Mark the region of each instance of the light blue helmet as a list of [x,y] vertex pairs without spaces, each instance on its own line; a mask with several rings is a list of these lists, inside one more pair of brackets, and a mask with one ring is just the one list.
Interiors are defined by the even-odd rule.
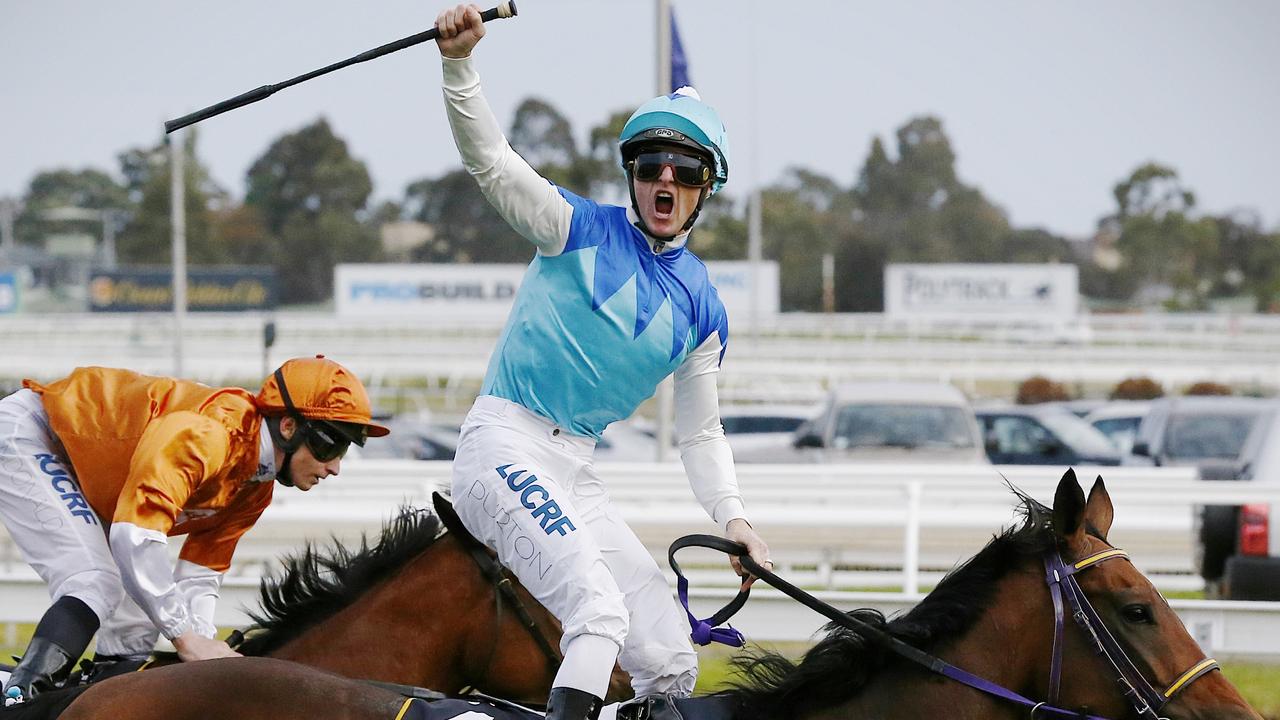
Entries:
[[641,105],[632,115],[625,125],[619,137],[622,166],[625,170],[629,162],[645,147],[651,145],[680,145],[696,151],[714,164],[714,175],[709,194],[717,192],[728,180],[728,135],[716,111],[701,100],[696,90],[690,87],[683,87],[671,94],[657,97]]

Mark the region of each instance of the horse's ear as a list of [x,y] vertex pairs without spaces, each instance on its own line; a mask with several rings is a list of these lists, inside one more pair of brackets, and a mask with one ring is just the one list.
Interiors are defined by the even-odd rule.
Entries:
[[464,547],[473,546],[483,547],[482,543],[467,530],[458,516],[451,503],[438,492],[432,492],[433,505],[436,513],[450,534],[454,535]]
[[1084,519],[1086,500],[1073,469],[1068,469],[1060,481],[1055,493],[1053,512],[1053,526],[1060,543],[1070,549],[1077,549],[1083,544],[1085,535]]
[[1090,492],[1085,511],[1085,520],[1097,530],[1101,537],[1105,540],[1114,519],[1114,508],[1101,475],[1098,475]]

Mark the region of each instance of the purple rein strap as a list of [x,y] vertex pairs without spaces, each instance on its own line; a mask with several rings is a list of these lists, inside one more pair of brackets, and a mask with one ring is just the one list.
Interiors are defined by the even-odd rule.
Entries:
[[722,628],[716,627],[724,623],[744,605],[749,595],[749,589],[740,591],[735,598],[713,615],[705,620],[696,619],[689,607],[688,594],[689,584],[675,559],[675,553],[682,548],[693,546],[710,548],[735,556],[746,555],[747,551],[744,545],[720,537],[708,535],[689,535],[676,539],[669,548],[668,561],[677,578],[678,595],[691,627],[691,640],[701,646],[716,642],[733,647],[743,647],[745,640],[739,631],[731,627]]
[[[692,546],[709,548],[737,556],[743,567],[778,590],[843,627],[859,632],[883,645],[892,652],[931,671],[983,692],[1028,707],[1032,720],[1043,718],[1068,718],[1074,720],[1107,720],[1106,718],[1056,707],[1061,667],[1061,636],[1063,621],[1061,594],[1051,566],[1055,561],[1058,578],[1070,587],[1066,595],[1077,610],[1075,616],[1091,637],[1100,638],[1099,631],[1109,639],[1115,653],[1131,668],[1132,664],[1088,604],[1073,576],[1078,571],[1112,557],[1127,557],[1123,550],[1109,550],[1066,567],[1056,552],[1047,553],[1045,562],[1055,607],[1055,635],[1051,673],[1051,696],[1048,702],[1037,702],[950,664],[894,637],[882,629],[863,622],[816,598],[754,562],[743,545],[719,537],[706,535],[689,535],[676,540],[669,549],[668,559],[677,576],[679,594],[697,639],[700,625],[717,625],[726,620],[745,603],[748,592],[743,590],[727,605],[706,621],[697,621],[688,609],[687,596],[688,584],[674,560],[674,553],[681,548]],[[1144,680],[1140,683],[1151,693],[1146,701],[1139,700],[1134,692],[1128,693],[1137,711],[1145,717],[1157,717],[1151,706],[1158,708],[1180,690],[1202,675],[1218,667],[1216,662],[1206,658],[1179,677],[1163,694],[1157,693]],[[1086,607],[1095,619],[1082,621],[1081,607]],[[1111,653],[1103,650],[1117,670],[1121,667]],[[1127,674],[1123,679],[1128,690],[1134,683]],[[1141,674],[1132,669],[1133,677],[1141,680]],[[1157,704],[1150,701],[1157,697],[1161,699]],[[740,632],[730,629],[739,638]]]

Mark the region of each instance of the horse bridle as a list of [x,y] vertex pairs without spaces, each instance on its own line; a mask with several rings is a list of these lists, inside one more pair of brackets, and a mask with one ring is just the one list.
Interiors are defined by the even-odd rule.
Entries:
[[[1065,610],[1063,600],[1064,595],[1072,609],[1072,616],[1094,646],[1118,674],[1117,681],[1139,717],[1164,720],[1158,713],[1171,699],[1197,679],[1220,667],[1215,659],[1205,657],[1184,672],[1162,692],[1149,683],[1108,629],[1083,592],[1075,576],[1080,572],[1112,559],[1130,559],[1124,550],[1109,548],[1070,564],[1065,563],[1057,551],[1047,552],[1044,557],[1045,577],[1053,603],[1055,620],[1051,662],[1048,705],[1057,704],[1061,677]],[[1030,716],[1037,717],[1034,707]]]
[[[843,627],[872,636],[894,653],[931,671],[983,692],[1028,707],[1031,720],[1054,717],[1075,720],[1109,720],[1103,717],[1057,707],[1061,674],[1065,608],[1062,600],[1064,596],[1072,607],[1072,616],[1117,673],[1122,691],[1138,715],[1149,720],[1168,720],[1157,714],[1170,700],[1196,680],[1219,667],[1215,659],[1205,657],[1184,672],[1163,691],[1157,691],[1144,677],[1109,631],[1081,589],[1074,575],[1108,560],[1129,557],[1124,550],[1110,548],[1068,565],[1063,562],[1057,550],[1046,551],[1043,561],[1046,569],[1046,582],[1054,604],[1055,628],[1050,671],[1050,700],[1038,702],[957,667],[904,642],[880,628],[858,620],[786,581],[750,558],[744,545],[712,535],[691,535],[676,539],[669,551],[669,560],[673,560],[677,549],[692,546],[705,547],[736,556],[744,568],[777,589]],[[744,590],[727,606],[741,607],[750,590]],[[727,619],[723,611],[713,617],[721,622]],[[679,567],[671,562],[678,578],[682,578]],[[696,622],[690,614],[691,625]]]
[[538,623],[517,593],[511,579],[492,555],[478,542],[463,542],[464,546],[484,577],[492,584],[495,590],[495,615],[493,641],[481,674],[487,671],[495,656],[500,638],[500,629],[505,605],[509,606],[525,629],[534,639],[542,653],[552,676],[556,673],[560,665],[560,657],[541,629]]

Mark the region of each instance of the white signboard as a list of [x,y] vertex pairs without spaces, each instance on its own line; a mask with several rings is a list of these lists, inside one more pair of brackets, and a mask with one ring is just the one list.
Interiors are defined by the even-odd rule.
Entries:
[[[711,280],[725,306],[728,316],[731,335],[749,327],[753,317],[758,321],[770,321],[779,311],[779,271],[777,261],[762,261],[753,272],[752,263],[745,261],[707,261],[707,266]],[[753,282],[759,287],[756,292],[752,292]]]
[[[335,269],[335,302],[337,313],[344,317],[418,317],[453,323],[502,324],[509,313],[527,266],[520,264],[338,264]],[[754,315],[759,320],[771,319],[779,308],[778,267],[775,262],[763,262],[755,272],[748,261],[707,262],[708,270],[729,315],[731,328],[746,328]],[[760,290],[752,292],[753,281],[758,282]]]
[[345,317],[403,317],[410,316],[464,322],[487,322],[500,325],[506,317],[527,266],[516,264],[340,264],[335,267],[335,302],[337,313]]
[[1067,264],[900,264],[885,266],[885,314],[891,317],[916,316],[978,315],[1071,318],[1077,315],[1079,303],[1077,266]]

